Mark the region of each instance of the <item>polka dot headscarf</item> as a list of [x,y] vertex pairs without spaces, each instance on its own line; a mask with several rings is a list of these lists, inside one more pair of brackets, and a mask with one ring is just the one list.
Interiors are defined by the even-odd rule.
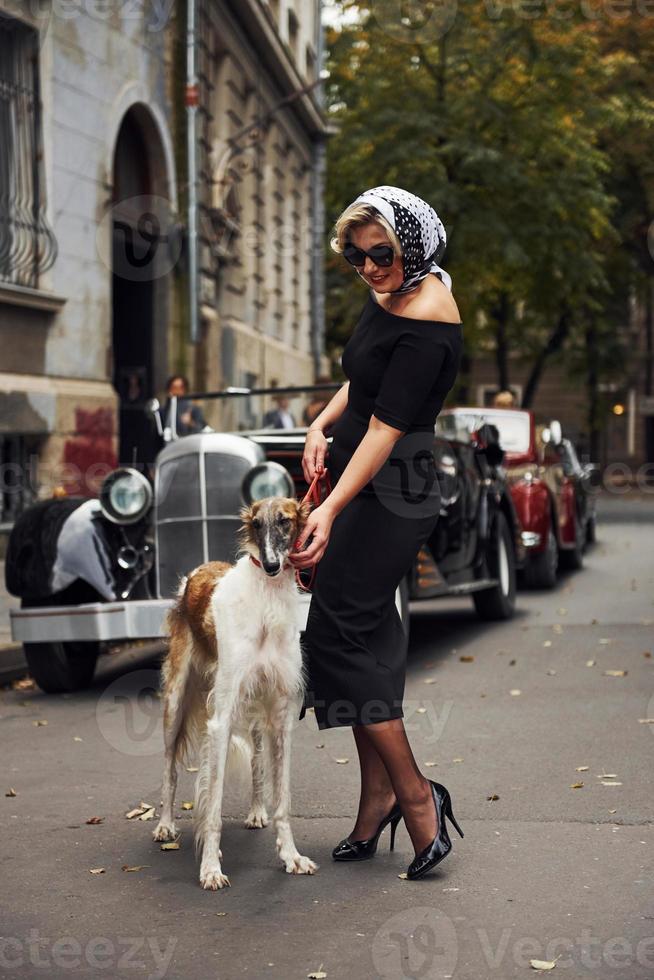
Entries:
[[406,293],[412,291],[430,273],[435,273],[451,291],[452,277],[436,263],[446,246],[446,231],[434,209],[421,198],[400,188],[388,185],[381,185],[363,192],[353,203],[366,203],[372,205],[389,223],[394,230],[402,246],[403,256],[404,278],[400,287],[392,293]]

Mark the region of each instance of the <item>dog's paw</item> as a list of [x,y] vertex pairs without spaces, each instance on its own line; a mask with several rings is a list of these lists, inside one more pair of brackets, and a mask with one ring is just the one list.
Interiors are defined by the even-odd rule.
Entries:
[[268,816],[265,808],[261,807],[262,808],[253,808],[249,813],[245,821],[245,827],[250,828],[262,828],[268,825]]
[[285,862],[285,869],[287,873],[294,874],[313,874],[317,871],[319,866],[308,857],[297,853],[293,857]]
[[216,869],[211,869],[201,870],[200,875],[200,882],[204,890],[216,890],[221,889],[226,886],[231,886],[228,876],[224,874],[220,868]]
[[153,840],[159,842],[165,842],[174,841],[177,836],[177,832],[175,824],[166,824],[161,820],[153,832]]

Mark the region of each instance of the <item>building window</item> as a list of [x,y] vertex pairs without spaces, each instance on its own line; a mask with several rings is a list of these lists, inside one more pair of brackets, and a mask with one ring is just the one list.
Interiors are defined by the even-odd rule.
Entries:
[[55,237],[46,220],[39,72],[39,53],[38,32],[16,20],[0,13],[0,282],[38,289],[41,275],[54,264],[57,251]]

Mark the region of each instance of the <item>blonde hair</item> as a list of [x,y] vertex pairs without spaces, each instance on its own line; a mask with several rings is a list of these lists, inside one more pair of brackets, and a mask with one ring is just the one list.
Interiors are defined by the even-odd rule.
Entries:
[[374,222],[380,225],[386,232],[397,256],[403,256],[401,244],[394,230],[385,217],[370,204],[360,203],[351,205],[341,213],[334,226],[335,235],[330,242],[332,250],[338,253],[342,253],[344,246],[349,239],[350,229]]

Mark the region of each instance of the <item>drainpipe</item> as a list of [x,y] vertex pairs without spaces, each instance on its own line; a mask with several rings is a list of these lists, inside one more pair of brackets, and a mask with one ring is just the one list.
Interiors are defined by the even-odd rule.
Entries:
[[[325,141],[324,134],[318,134],[313,142],[312,154],[311,189],[312,238],[311,243],[312,264],[311,269],[311,346],[314,369],[314,376],[320,373],[320,364],[324,346],[325,314],[325,292],[323,263],[324,257],[324,228],[325,222],[324,209]],[[324,48],[322,14],[322,0],[315,0],[316,22],[315,42],[316,46],[316,66],[319,76],[323,69]],[[318,105],[322,108],[324,104],[324,89],[320,85],[315,89]]]
[[199,99],[199,86],[196,63],[196,0],[187,0],[187,78],[186,95],[187,125],[188,201],[188,270],[190,342],[196,344],[199,338],[198,307],[198,238],[197,221],[198,201],[197,146],[196,134]]

